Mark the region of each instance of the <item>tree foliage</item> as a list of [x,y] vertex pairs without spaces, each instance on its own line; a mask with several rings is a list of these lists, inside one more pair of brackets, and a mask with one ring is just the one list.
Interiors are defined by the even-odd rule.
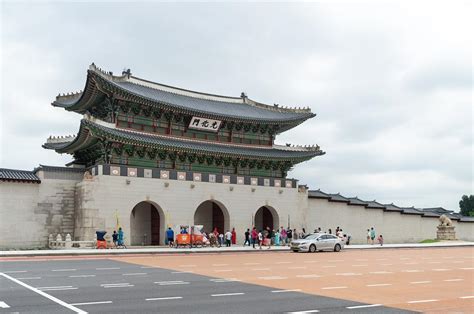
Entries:
[[474,195],[470,195],[469,198],[467,195],[463,195],[459,203],[460,209],[460,213],[464,216],[473,216],[474,218]]

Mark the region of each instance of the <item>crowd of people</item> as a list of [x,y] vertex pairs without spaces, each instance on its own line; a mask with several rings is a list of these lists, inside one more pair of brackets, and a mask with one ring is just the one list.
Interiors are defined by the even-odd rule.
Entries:
[[[374,227],[369,228],[371,229],[367,229],[367,244],[375,244],[376,234]],[[377,238],[377,242],[383,247],[384,239],[382,235],[382,234],[379,234]]]

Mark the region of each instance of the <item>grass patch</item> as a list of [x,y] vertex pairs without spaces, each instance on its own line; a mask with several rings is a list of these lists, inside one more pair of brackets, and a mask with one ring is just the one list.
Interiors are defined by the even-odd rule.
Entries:
[[420,243],[424,243],[422,244],[427,243],[435,243],[440,241],[436,239],[426,239],[419,242]]

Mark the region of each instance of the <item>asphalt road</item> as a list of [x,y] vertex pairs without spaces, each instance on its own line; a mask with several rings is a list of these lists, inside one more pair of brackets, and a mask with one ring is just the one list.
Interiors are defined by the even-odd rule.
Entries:
[[0,313],[16,312],[23,313],[70,313],[83,311],[93,313],[221,313],[286,313],[290,312],[353,313],[410,313],[407,311],[378,306],[340,299],[309,294],[236,281],[231,278],[223,279],[163,268],[145,266],[106,259],[70,259],[66,260],[0,262]]

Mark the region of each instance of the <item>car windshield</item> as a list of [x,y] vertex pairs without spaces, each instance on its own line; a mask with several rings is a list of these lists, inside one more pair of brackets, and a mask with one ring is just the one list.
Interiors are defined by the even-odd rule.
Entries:
[[308,240],[312,239],[316,239],[318,236],[318,234],[311,234],[307,235],[303,238]]

